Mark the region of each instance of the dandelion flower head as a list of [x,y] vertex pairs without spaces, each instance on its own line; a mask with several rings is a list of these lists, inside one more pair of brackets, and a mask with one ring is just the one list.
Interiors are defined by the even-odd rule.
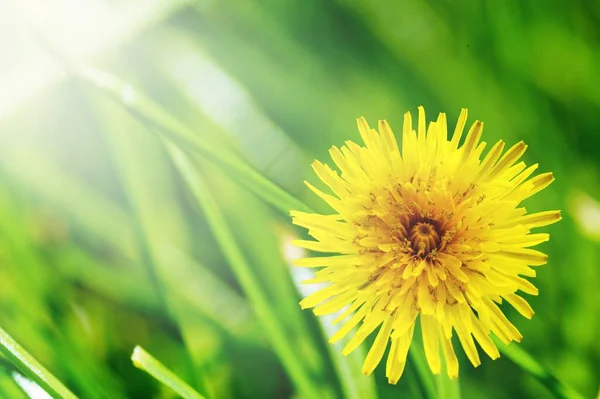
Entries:
[[409,112],[405,114],[400,149],[387,121],[379,121],[378,130],[371,129],[363,117],[357,120],[364,147],[348,140],[342,148],[332,147],[329,152],[339,172],[316,160],[312,166],[318,177],[328,188],[325,192],[306,182],[307,186],[333,209],[329,215],[291,211],[294,224],[306,228],[313,240],[297,240],[295,245],[327,255],[297,259],[296,266],[321,268],[308,283],[326,283],[325,287],[302,300],[302,308],[313,308],[315,315],[340,314],[334,322],[343,322],[329,342],[336,342],[357,328],[343,350],[345,355],[357,348],[370,334],[379,329],[363,364],[363,373],[370,374],[381,361],[387,346],[391,342],[386,364],[386,375],[390,383],[396,383],[403,373],[416,324],[420,323],[423,346],[428,364],[434,374],[440,373],[443,355],[448,375],[457,378],[459,366],[452,342],[455,333],[471,364],[478,367],[480,359],[475,343],[492,359],[499,358],[498,350],[490,337],[491,332],[506,344],[523,338],[498,305],[505,301],[528,319],[535,313],[521,294],[538,295],[538,290],[527,278],[536,277],[535,267],[546,263],[547,255],[530,248],[548,240],[550,235],[530,231],[560,220],[560,211],[550,211],[528,214],[521,202],[548,186],[554,179],[550,172],[532,176],[538,165],[527,166],[520,160],[527,147],[522,141],[505,151],[505,142],[499,141],[483,156],[486,143],[480,141],[484,123],[476,121],[461,142],[468,112],[462,110],[452,137],[448,138],[446,117],[443,113],[426,127],[425,110],[420,106],[416,132]]

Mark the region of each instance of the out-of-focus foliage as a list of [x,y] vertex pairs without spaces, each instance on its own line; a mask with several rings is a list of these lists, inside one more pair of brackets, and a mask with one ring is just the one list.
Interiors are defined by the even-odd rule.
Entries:
[[[330,146],[359,138],[354,119],[363,114],[372,124],[385,117],[399,132],[403,113],[423,104],[431,116],[444,111],[453,124],[461,107],[468,107],[471,118],[485,121],[484,140],[529,143],[525,160],[555,174],[556,183],[526,203],[528,210],[563,209],[564,221],[549,228],[552,238],[542,249],[551,257],[535,279],[541,295],[530,300],[537,315],[529,322],[508,308],[504,309],[524,335],[522,346],[563,381],[590,398],[598,392],[600,369],[600,78],[600,6],[597,2],[445,1],[190,1],[14,0],[2,5],[0,24],[0,325],[81,398],[172,398],[175,394],[130,364],[132,348],[140,344],[206,398],[332,397],[365,398],[420,397],[427,389],[417,382],[418,369],[411,363],[397,387],[387,385],[381,366],[373,379],[355,375],[360,368],[361,353],[345,358],[325,342],[332,333],[296,305],[304,288],[295,284],[306,276],[288,265],[295,252],[287,243],[294,234],[287,216],[257,197],[229,173],[181,141],[171,141],[154,121],[131,111],[140,94],[160,105],[162,113],[232,159],[241,159],[300,199],[306,198],[302,179],[312,179],[309,164],[313,158],[325,159]],[[541,384],[505,358],[473,368],[461,358],[460,391],[464,398],[552,397]],[[73,73],[72,66],[89,63],[128,82],[117,100]],[[9,364],[0,358],[0,397],[21,396]]]

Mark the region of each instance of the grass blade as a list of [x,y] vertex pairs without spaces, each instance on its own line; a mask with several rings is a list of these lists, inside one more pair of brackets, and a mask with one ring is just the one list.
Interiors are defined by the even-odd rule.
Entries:
[[80,65],[75,71],[80,78],[117,100],[127,108],[131,113],[144,121],[153,125],[171,142],[175,143],[181,148],[189,148],[193,151],[199,153],[228,173],[232,178],[267,202],[287,213],[290,209],[307,210],[306,205],[282,188],[263,175],[229,150],[205,139],[181,123],[161,107],[128,84],[105,72],[87,65]]
[[176,165],[193,194],[203,212],[224,255],[237,276],[241,285],[252,303],[259,319],[263,326],[282,362],[289,373],[301,395],[306,398],[323,398],[325,393],[314,377],[307,372],[302,359],[286,336],[284,327],[280,323],[269,302],[252,272],[251,268],[236,242],[218,205],[211,195],[202,178],[184,153],[170,144],[168,147]]
[[[201,297],[195,293],[185,299],[184,294],[199,291],[198,287],[204,282],[194,270],[188,270],[195,264],[172,258],[174,253],[180,252],[186,255],[191,255],[191,244],[187,231],[187,220],[178,198],[176,186],[169,168],[169,156],[165,153],[160,137],[148,134],[146,127],[124,110],[104,97],[100,97],[94,104],[98,113],[111,116],[105,118],[108,145],[120,170],[120,175],[124,189],[137,221],[140,261],[146,268],[146,272],[156,291],[163,308],[176,325],[188,355],[186,360],[188,373],[185,377],[193,387],[205,393],[205,388],[192,370],[199,370],[214,358],[214,353],[202,345],[203,329],[208,321],[195,317],[207,313],[202,309],[198,309],[190,302]],[[212,306],[205,308],[213,312],[211,319],[222,317],[214,309],[214,303],[225,299],[221,296],[212,298]],[[145,151],[137,151],[142,145]],[[120,134],[124,130],[129,134]]]
[[170,388],[184,399],[205,399],[205,397],[201,395],[156,359],[139,346],[136,346],[131,357],[133,364],[138,368],[146,372],[159,381]]
[[510,345],[506,345],[493,336],[494,341],[501,353],[522,369],[531,375],[550,390],[555,397],[563,399],[583,399],[581,395],[570,387],[566,385],[536,360],[520,346],[515,344]]
[[6,332],[0,328],[0,353],[3,355],[33,381],[55,398],[70,399],[77,399],[77,397],[54,376],[47,370],[31,355],[22,347]]
[[15,378],[17,374],[24,379],[16,367],[10,363],[5,358],[0,357],[0,397],[4,398],[19,399],[30,399],[28,395],[23,390],[21,386],[17,382]]

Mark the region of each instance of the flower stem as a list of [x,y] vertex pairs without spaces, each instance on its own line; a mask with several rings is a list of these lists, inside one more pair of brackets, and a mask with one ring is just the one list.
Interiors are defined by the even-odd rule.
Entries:
[[438,398],[435,381],[431,372],[428,367],[422,347],[416,345],[412,345],[409,351],[409,355],[415,368],[418,381],[421,388],[426,399],[436,399]]

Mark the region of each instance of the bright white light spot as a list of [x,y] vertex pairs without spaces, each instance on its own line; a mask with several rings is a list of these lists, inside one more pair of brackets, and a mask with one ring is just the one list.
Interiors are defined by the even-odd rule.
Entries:
[[311,279],[315,277],[314,269],[293,266],[291,261],[308,256],[306,250],[292,245],[292,241],[298,238],[289,234],[282,237],[283,252],[285,260],[289,264],[292,276],[298,290],[303,298],[317,291],[327,285],[324,284],[302,284],[303,281]]
[[[0,119],[12,112],[20,106],[56,84],[66,75],[63,66],[52,54],[57,53],[73,62],[83,62],[94,58],[126,41],[149,26],[185,6],[191,0],[140,0],[118,1],[92,0],[10,0],[2,3],[0,15],[0,103]],[[126,91],[123,101],[132,99]]]
[[[301,282],[311,279],[316,276],[313,268],[296,267],[291,264],[293,260],[305,257],[308,255],[305,249],[294,246],[291,242],[298,238],[291,235],[283,235],[282,240],[284,257],[290,266],[292,278],[300,294],[304,298],[328,286],[328,283],[310,284],[304,284]],[[326,335],[330,337],[337,332],[338,327],[334,326],[332,322],[348,308],[345,307],[337,312],[332,314],[319,317],[319,322]]]
[[18,373],[13,372],[12,376],[15,381],[28,396],[32,399],[53,399],[47,392],[34,382],[30,380]]
[[600,235],[600,203],[595,200],[591,197],[582,194],[579,198],[576,210],[577,221],[585,232],[592,235]]
[[292,243],[292,241],[298,238],[288,235],[283,238],[283,245],[284,255],[287,262],[290,263],[294,260],[302,258],[306,256],[307,254],[305,249],[295,246]]
[[130,85],[126,85],[121,92],[121,100],[126,104],[132,104],[135,100],[137,95],[135,91]]

